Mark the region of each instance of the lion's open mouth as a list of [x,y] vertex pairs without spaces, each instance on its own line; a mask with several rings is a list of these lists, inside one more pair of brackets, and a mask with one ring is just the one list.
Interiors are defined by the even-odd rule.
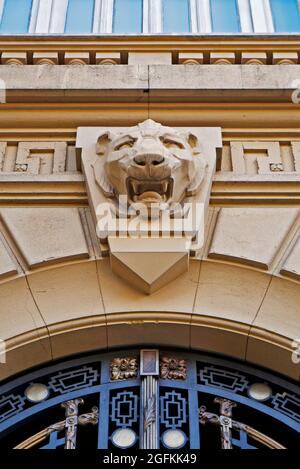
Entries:
[[128,178],[127,183],[128,191],[130,198],[133,202],[142,202],[146,203],[153,202],[165,202],[171,198],[173,187],[173,181],[171,178],[167,178],[160,180],[145,180],[130,178]]

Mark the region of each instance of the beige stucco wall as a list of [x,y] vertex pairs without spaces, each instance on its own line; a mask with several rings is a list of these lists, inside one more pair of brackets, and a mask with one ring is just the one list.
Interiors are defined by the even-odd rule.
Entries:
[[0,367],[2,378],[57,358],[95,349],[103,350],[147,344],[216,352],[264,366],[298,380],[300,373],[300,366],[292,363],[293,340],[300,338],[300,277],[299,232],[300,212],[298,208],[211,208],[207,225],[206,244],[198,258],[190,260],[190,271],[151,295],[145,295],[112,274],[108,258],[101,258],[93,232],[89,210],[70,207],[0,208],[1,229],[0,266],[0,299],[1,337],[7,343],[7,364]]

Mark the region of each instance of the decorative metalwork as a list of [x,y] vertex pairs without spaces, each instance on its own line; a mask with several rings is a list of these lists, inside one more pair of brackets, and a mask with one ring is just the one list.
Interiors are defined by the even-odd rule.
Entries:
[[122,428],[131,427],[133,423],[138,422],[138,396],[130,391],[122,391],[112,398],[111,404],[112,408],[111,416],[111,420],[116,423],[117,426]]
[[286,392],[282,393],[277,393],[272,400],[273,407],[277,410],[293,419],[298,422],[300,422],[300,399],[294,395],[293,395]]
[[146,405],[144,409],[144,431],[145,431],[155,422],[156,418],[156,397],[157,396],[153,395],[148,400]]
[[182,359],[172,358],[166,357],[162,357],[160,365],[160,379],[181,380],[186,380],[187,376],[187,364],[186,360]]
[[[249,449],[266,447],[270,448],[297,447],[300,431],[300,387],[269,373],[214,357],[186,354],[185,360],[177,359],[170,365],[172,354],[162,354],[167,359],[161,360],[160,374],[163,370],[163,377],[152,375],[141,376],[137,368],[137,351],[134,358],[112,359],[112,355],[81,357],[76,364],[74,358],[63,364],[52,365],[39,371],[35,370],[22,378],[18,377],[13,381],[4,383],[0,388],[0,424],[1,446],[10,448],[22,439],[22,434],[31,435],[32,420],[37,433],[16,447],[21,448],[41,448],[50,449],[81,446],[81,434],[85,445],[106,449],[115,445],[120,448],[138,447],[146,449],[171,448],[205,448],[206,438],[217,438],[220,447]],[[197,412],[199,408],[200,424],[215,425],[222,437],[220,444],[217,434],[200,427]],[[84,397],[92,408],[90,413],[80,413],[80,401]],[[67,417],[52,418],[63,401]],[[220,407],[220,412],[212,413],[205,410],[216,399]],[[185,379],[175,380],[173,373],[179,371],[177,362],[181,362],[179,367],[183,372]],[[91,406],[100,402],[101,418],[97,426],[98,410]],[[80,426],[90,423],[94,426],[84,432],[79,431]],[[51,392],[47,398],[42,400],[45,385]],[[34,391],[32,403],[27,398],[28,390]],[[268,435],[262,434],[269,421],[277,424],[268,426]],[[232,416],[243,415],[242,423]],[[110,380],[112,370],[119,374]],[[151,365],[151,370],[146,367],[144,371],[158,371]],[[236,413],[233,409],[234,401],[238,407]],[[100,381],[100,368],[103,377]],[[190,363],[188,372],[186,363]],[[127,360],[134,360],[128,365]]]
[[235,371],[233,372],[225,369],[219,368],[212,366],[206,366],[199,371],[199,376],[200,382],[206,385],[217,387],[224,389],[230,390],[234,392],[242,392],[247,388],[249,383],[245,376]]
[[186,423],[187,419],[187,400],[179,393],[174,390],[166,393],[160,398],[161,404],[161,412],[160,414],[161,424],[165,425],[168,428],[173,428],[171,429],[179,428]]
[[138,362],[136,358],[114,358],[111,363],[110,368],[110,375],[112,381],[132,379],[137,378],[138,370]]
[[75,449],[76,447],[77,430],[78,420],[78,406],[83,404],[84,400],[80,398],[80,399],[71,400],[66,402],[62,404],[62,407],[66,409],[66,414],[65,412],[66,418],[65,422],[66,436],[65,449]]
[[3,396],[0,400],[0,422],[1,422],[15,415],[21,411],[25,408],[25,401],[26,401],[25,397],[21,396],[16,396],[13,394],[11,394],[7,396]]
[[52,376],[50,380],[48,385],[50,389],[61,394],[85,388],[96,384],[99,378],[99,374],[98,370],[88,366],[84,366],[84,367],[66,371],[60,372],[56,375]]
[[243,432],[258,442],[271,449],[285,449],[285,447],[276,441],[253,428],[242,423],[232,420],[232,409],[237,404],[227,399],[215,398],[214,402],[220,404],[220,415],[206,411],[206,406],[201,406],[199,410],[199,421],[203,426],[207,423],[220,426],[221,434],[221,445],[222,449],[232,449],[233,444],[235,443],[240,447],[244,447],[244,449],[254,448],[245,441],[245,436],[240,436],[240,440],[232,440],[232,428],[239,431],[240,433]]
[[[71,421],[72,416],[70,415],[66,418],[67,419],[51,425],[45,429],[24,441],[22,443],[15,447],[15,449],[29,449],[38,445],[50,435],[50,442],[42,449],[54,449],[64,444],[66,449],[75,449],[76,445],[76,428],[74,438],[74,429],[75,421]],[[78,399],[76,405],[75,401],[68,401],[61,406],[66,409],[66,414],[69,414],[73,413],[76,418],[78,426],[79,425],[85,426],[89,424],[96,425],[98,422],[98,407],[92,407],[92,412],[84,414],[78,415],[78,404],[83,403],[83,399]],[[57,434],[63,430],[66,429],[66,436],[63,438],[57,439]]]

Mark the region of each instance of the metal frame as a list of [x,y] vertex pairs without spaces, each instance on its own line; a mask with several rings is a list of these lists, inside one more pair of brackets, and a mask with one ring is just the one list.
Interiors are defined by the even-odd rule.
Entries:
[[[29,28],[29,34],[64,34],[67,11],[69,0],[33,0]],[[237,0],[241,27],[241,33],[276,33],[272,16],[270,0]],[[212,33],[212,26],[210,0],[189,0],[190,7],[191,33],[194,34],[201,33],[208,34]],[[143,34],[158,34],[163,33],[163,9],[162,0],[143,0]],[[93,27],[91,34],[111,34],[113,30],[113,20],[114,0],[95,0]],[[5,0],[0,0],[0,23],[2,18],[4,8]],[[299,9],[300,11],[300,0],[298,0]]]
[[[209,384],[198,384],[197,363],[202,363],[213,368],[230,366],[242,381],[242,373],[250,374],[256,379],[263,380],[280,387],[288,393],[297,393],[300,403],[300,391],[299,387],[267,372],[263,372],[241,364],[229,362],[223,359],[194,354],[183,354],[188,361],[188,378],[184,381],[164,380],[160,379],[159,386],[161,392],[166,392],[176,390],[177,393],[183,392],[188,395],[189,444],[191,449],[199,449],[200,441],[200,426],[195,424],[199,408],[198,397],[201,393],[227,399],[233,399],[236,403],[245,405],[280,421],[289,427],[300,433],[300,414],[298,421],[281,412],[278,403],[282,397],[277,398],[273,396],[269,403],[256,401],[246,395],[241,394],[245,391],[245,386],[236,387],[237,391],[235,392]],[[94,355],[70,360],[63,363],[59,363],[31,373],[6,384],[0,387],[0,395],[14,393],[14,389],[41,379],[46,376],[52,376],[56,373],[61,373],[74,366],[90,368],[86,365],[96,364],[101,375],[101,381],[93,379],[94,384],[71,392],[62,393],[48,399],[38,404],[31,404],[26,409],[22,410],[0,424],[0,433],[28,418],[38,413],[67,401],[97,393],[99,393],[99,415],[98,448],[106,449],[109,441],[108,424],[103,426],[103,422],[109,422],[109,412],[110,392],[116,390],[129,390],[135,387],[141,387],[141,377],[124,381],[110,381],[109,366],[112,359],[116,357],[135,357],[140,352],[136,351],[116,352],[103,355]],[[50,440],[44,448],[53,448],[64,444],[64,439],[57,440],[57,436],[52,434]],[[251,448],[245,436],[240,435],[240,439],[232,442],[242,448]],[[183,353],[169,352],[170,356],[182,358]],[[140,415],[143,415],[142,400],[141,398]],[[157,434],[158,442],[161,435]],[[273,408],[269,405],[274,403]]]

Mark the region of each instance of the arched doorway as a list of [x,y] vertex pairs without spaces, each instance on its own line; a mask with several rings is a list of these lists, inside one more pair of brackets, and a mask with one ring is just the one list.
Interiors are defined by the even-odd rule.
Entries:
[[299,444],[300,426],[300,388],[295,384],[272,374],[240,363],[209,355],[159,350],[128,350],[104,354],[86,355],[45,367],[8,382],[1,387],[0,412],[0,446],[14,448],[45,448],[49,449],[78,448],[143,448],[194,449],[203,448],[213,450],[221,447],[229,449],[292,448]]

